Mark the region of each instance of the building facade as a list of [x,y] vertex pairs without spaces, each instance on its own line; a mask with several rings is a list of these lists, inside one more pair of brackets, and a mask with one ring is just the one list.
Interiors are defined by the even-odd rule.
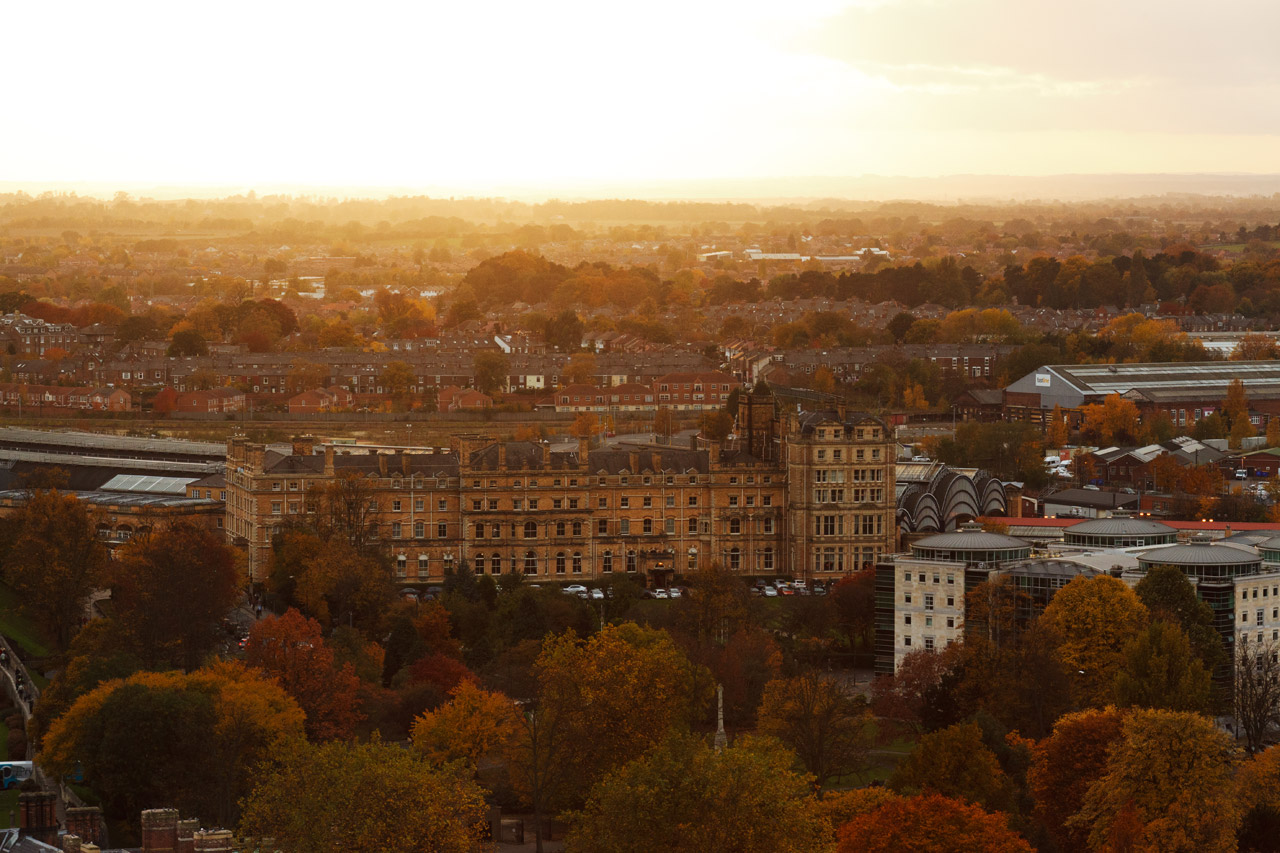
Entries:
[[373,538],[389,553],[398,579],[407,584],[440,581],[447,567],[465,560],[478,572],[499,574],[514,570],[549,581],[605,580],[624,573],[664,587],[675,573],[693,572],[716,561],[734,573],[749,576],[833,579],[895,551],[894,443],[890,428],[872,416],[842,412],[791,414],[779,422],[771,399],[747,398],[743,411],[753,412],[736,442],[684,448],[649,446],[591,449],[584,440],[573,451],[553,451],[547,443],[497,441],[483,436],[456,436],[449,448],[399,448],[324,444],[300,439],[287,453],[235,437],[229,440],[226,471],[228,536],[247,551],[251,579],[262,582],[268,569],[273,536],[292,522],[302,522],[322,489],[336,484],[359,493]]

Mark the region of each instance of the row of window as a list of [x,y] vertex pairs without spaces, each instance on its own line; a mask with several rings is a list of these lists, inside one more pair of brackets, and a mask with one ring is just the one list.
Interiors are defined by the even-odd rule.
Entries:
[[[882,535],[884,527],[884,516],[880,514],[850,515],[849,535]],[[814,515],[814,536],[842,536],[846,533],[845,515]]]
[[[490,555],[479,553],[473,556],[473,568],[476,573],[499,575],[507,571],[523,570],[524,574],[539,574],[540,557],[535,551],[529,550],[522,555],[494,553]],[[579,550],[570,553],[562,551],[547,559],[547,572],[557,574],[581,574],[584,569],[584,556]],[[630,550],[616,555],[608,549],[599,555],[601,573],[614,573],[615,566],[628,573],[637,572],[638,556],[636,551]],[[729,569],[739,571],[742,567],[744,553],[740,548],[734,547],[725,552],[726,563]],[[760,571],[771,571],[775,569],[775,555],[772,548],[765,548],[758,552]],[[397,576],[405,577],[408,567],[408,556],[400,553],[396,558]],[[429,573],[430,561],[427,554],[417,556],[418,575]],[[697,570],[697,554],[692,553],[687,556],[687,570]],[[452,562],[451,555],[445,562]]]
[[[1255,612],[1255,625],[1262,626],[1265,620],[1265,608],[1257,608]],[[1242,610],[1240,614],[1241,617],[1240,622],[1247,624],[1249,621],[1249,610]],[[1271,618],[1274,620],[1280,620],[1280,607],[1273,607]]]
[[[924,610],[933,610],[935,606],[935,595],[932,593],[923,593]],[[955,597],[952,595],[946,595],[946,607],[955,607]],[[912,603],[913,597],[913,593],[905,592],[903,598],[903,603],[908,604]]]
[[[945,626],[950,629],[955,628],[956,617],[949,616],[945,618]],[[932,627],[934,624],[934,616],[927,614],[924,617],[924,627]],[[904,614],[903,625],[912,625],[912,613]]]
[[[926,583],[930,574],[920,570],[916,575],[916,579],[921,583]],[[941,583],[941,572],[934,571],[932,574],[932,583],[937,584]],[[913,579],[913,572],[908,568],[904,573],[904,581],[910,583]],[[955,575],[950,572],[946,574],[946,583],[953,586],[955,582]]]
[[[881,461],[881,448],[871,448],[868,455],[867,450],[862,448],[854,448],[853,461],[862,462],[867,460],[876,461]],[[843,448],[831,448],[829,457],[831,461],[844,461]],[[817,448],[816,453],[816,461],[826,461],[828,457],[828,448]]]

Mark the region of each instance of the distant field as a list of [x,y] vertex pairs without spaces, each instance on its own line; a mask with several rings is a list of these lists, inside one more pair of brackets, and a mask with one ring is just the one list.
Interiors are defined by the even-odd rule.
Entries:
[[[1231,243],[1229,244],[1216,244],[1206,245],[1201,248],[1205,251],[1215,250],[1218,251],[1224,251],[1231,254],[1242,254],[1248,244],[1242,243]],[[1280,249],[1280,241],[1270,241],[1263,244],[1273,249]]]

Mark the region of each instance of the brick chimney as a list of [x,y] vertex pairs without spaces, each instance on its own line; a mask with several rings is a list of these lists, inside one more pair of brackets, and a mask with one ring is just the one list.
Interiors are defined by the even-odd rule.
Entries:
[[249,469],[254,472],[261,472],[264,464],[265,448],[264,444],[248,444],[246,447],[246,464]]
[[207,831],[197,831],[194,835],[194,850],[198,853],[232,853],[234,848],[232,831],[228,830],[209,830]]
[[633,474],[638,474],[640,470],[640,455],[638,451],[631,451],[629,454],[628,470]]
[[378,453],[377,456],[380,475],[384,478],[388,476],[388,471],[387,454]]
[[143,853],[176,853],[179,815],[177,809],[152,809],[141,812],[142,842]]
[[308,456],[313,455],[315,442],[314,436],[308,435],[304,435],[295,437],[292,442],[292,451],[294,456]]
[[61,848],[64,853],[82,853],[81,839],[78,835],[72,834],[64,834],[61,840],[62,846]]
[[199,823],[197,819],[181,819],[178,824],[177,841],[177,847],[178,853],[194,853],[194,836],[199,827]]
[[23,836],[30,837],[54,847],[57,842],[58,824],[56,813],[57,794],[53,792],[39,791],[24,791],[19,794],[19,825]]
[[544,469],[549,469],[551,461],[551,446],[549,441],[544,440],[541,446],[542,454],[542,463]]
[[504,471],[507,469],[507,443],[503,441],[499,441],[497,444],[498,450],[498,471]]
[[335,456],[335,450],[332,444],[326,444],[324,450],[325,461],[324,466],[324,472],[327,477],[333,477],[335,468],[334,462]]
[[590,438],[583,437],[579,439],[578,446],[578,461],[579,467],[584,469],[587,467],[590,448]]
[[100,843],[104,839],[102,810],[99,806],[89,807],[70,807],[66,809],[66,831],[79,837],[82,842]]

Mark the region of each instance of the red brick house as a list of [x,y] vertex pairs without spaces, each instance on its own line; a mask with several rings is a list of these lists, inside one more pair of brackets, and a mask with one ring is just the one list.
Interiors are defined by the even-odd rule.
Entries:
[[175,411],[181,413],[229,413],[243,411],[246,407],[246,397],[243,392],[232,388],[220,388],[216,389],[192,391],[178,396],[175,406]]

